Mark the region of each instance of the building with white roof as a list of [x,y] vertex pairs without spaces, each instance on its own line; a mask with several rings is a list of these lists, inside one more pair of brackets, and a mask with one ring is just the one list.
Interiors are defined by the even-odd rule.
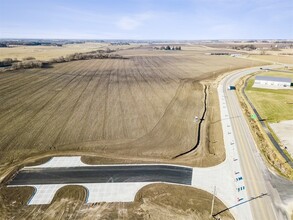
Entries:
[[256,75],[255,80],[253,87],[270,88],[290,88],[291,84],[291,78],[276,77],[266,76],[257,76]]

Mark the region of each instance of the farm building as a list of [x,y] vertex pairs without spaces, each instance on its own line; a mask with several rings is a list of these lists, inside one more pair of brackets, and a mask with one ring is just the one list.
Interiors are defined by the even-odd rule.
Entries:
[[275,88],[289,88],[291,85],[291,79],[289,78],[278,77],[264,76],[257,76],[256,75],[255,80],[253,87],[258,87]]

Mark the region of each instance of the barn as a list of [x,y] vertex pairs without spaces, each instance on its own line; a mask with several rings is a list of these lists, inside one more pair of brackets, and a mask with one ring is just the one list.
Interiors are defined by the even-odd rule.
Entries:
[[291,78],[276,77],[266,76],[257,76],[256,75],[255,80],[253,87],[272,88],[290,88],[291,84]]

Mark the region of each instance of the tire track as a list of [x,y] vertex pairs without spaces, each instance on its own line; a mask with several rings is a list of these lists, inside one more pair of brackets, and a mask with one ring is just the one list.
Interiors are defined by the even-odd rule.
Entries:
[[[51,83],[44,86],[46,87],[42,87],[42,85],[35,90],[34,91],[30,96],[25,99],[22,96],[17,99],[22,99],[26,100],[27,106],[28,107],[24,107],[22,102],[18,102],[18,104],[16,104],[17,109],[14,109],[11,107],[8,112],[4,113],[5,114],[0,117],[1,125],[2,123],[6,124],[12,120],[14,118],[19,118],[19,116],[21,116],[25,115],[25,112],[31,112],[31,104],[28,103],[34,103],[35,106],[38,101],[43,99],[43,96],[48,92],[43,88],[52,87]],[[56,77],[58,78],[58,81],[54,83],[56,84],[59,83],[59,80],[61,80],[61,86],[64,80],[61,75],[60,77]],[[38,93],[36,96],[36,92],[40,90],[43,93]],[[11,113],[12,109],[14,114],[13,115],[9,113]],[[9,115],[9,114],[11,115],[8,117],[5,116]],[[32,100],[28,99],[31,98],[32,98]],[[51,81],[54,82],[54,80]],[[58,91],[57,95],[59,93]],[[2,119],[5,118],[5,120]],[[72,79],[67,79],[70,80]],[[64,87],[61,89],[62,90]]]
[[[77,105],[79,102],[82,96],[88,87],[94,76],[95,75],[89,76],[91,77],[86,77],[86,73],[81,79],[76,87],[78,87],[79,84],[83,82],[83,80],[84,78],[86,82],[87,80],[86,86],[83,88],[70,111],[68,114],[66,119],[64,120],[65,122],[62,127],[60,131],[55,139],[52,144],[52,146],[55,146],[61,138],[63,133],[64,133],[64,129],[65,129],[69,121],[73,114],[76,109]],[[90,69],[94,64],[93,62],[91,66],[90,64]],[[70,96],[72,96],[72,94],[67,95]],[[77,91],[79,91],[78,89]]]
[[[92,93],[90,104],[87,112],[89,112],[86,116],[86,117],[82,126],[81,132],[79,136],[79,139],[84,141],[88,141],[87,139],[85,140],[84,136],[82,139],[82,134],[90,133],[87,130],[89,126],[88,125],[88,121],[89,123],[91,113],[94,112],[93,105],[95,103],[94,99],[97,92],[99,88],[100,83],[101,83],[103,78],[103,74],[98,74],[99,78],[96,83],[95,85],[96,85],[93,92]],[[96,70],[95,75],[96,77],[97,73],[104,72],[103,70],[106,68],[107,64],[110,61],[106,60],[100,63],[99,69]],[[95,116],[94,118],[96,118]],[[92,132],[94,132],[93,130]],[[90,137],[89,139],[91,139]]]
[[[58,80],[64,76],[62,73],[58,75],[54,74],[54,76],[52,73],[52,77],[49,78],[49,81],[45,81],[41,82],[35,90],[27,90],[27,88],[24,89],[24,91],[28,91],[26,93],[20,90],[21,91],[16,90],[16,94],[14,91],[14,93],[10,92],[11,96],[6,97],[6,100],[9,100],[11,102],[16,102],[17,103],[13,106],[12,107],[19,105],[21,105],[22,104],[18,102],[19,99],[23,99],[25,96],[26,100],[27,100],[32,97],[35,97],[35,93],[41,90],[41,91],[45,92],[47,92],[43,89],[49,87],[50,89],[51,84],[49,83],[57,81],[55,80],[58,79]],[[34,83],[30,85],[30,88],[34,88],[35,83]],[[17,100],[15,101],[13,100],[14,97]],[[1,102],[5,101],[5,100],[1,100]],[[45,80],[48,79],[47,77]],[[11,108],[10,106],[9,108]],[[39,93],[38,94],[39,96]],[[27,96],[29,97],[26,97]]]
[[[2,150],[6,150],[13,142],[17,142],[16,139],[17,138],[19,137],[21,133],[25,132],[25,127],[29,127],[27,126],[32,122],[36,115],[40,113],[43,109],[59,95],[59,93],[57,93],[49,99],[28,121],[22,126],[18,127],[14,133],[14,135],[12,138],[2,139],[1,142],[1,148]],[[38,136],[47,124],[48,120],[44,123],[43,124],[39,130],[34,135],[34,136]],[[67,86],[75,80],[78,76],[77,74],[76,76],[71,79],[67,84],[65,84],[63,88],[67,87]],[[51,114],[51,115],[55,113],[55,111]]]
[[122,93],[121,84],[120,79],[121,81],[121,74],[119,73],[123,72],[121,70],[121,66],[123,66],[123,62],[125,62],[124,60],[120,60],[118,67],[116,76],[117,76],[118,95],[120,109],[121,115],[120,113],[120,117],[122,117],[122,128],[123,136],[124,138],[128,138],[127,132],[127,128],[125,124],[125,112],[126,112],[123,107],[121,94],[123,94],[125,93]]
[[102,139],[107,139],[106,126],[108,119],[108,113],[109,115],[108,110],[109,88],[111,81],[111,76],[113,72],[113,71],[112,67],[109,73],[109,76],[107,78],[108,80],[106,86],[104,101],[104,112],[103,112],[104,114],[102,128]]
[[[134,62],[130,60],[128,61],[123,62],[124,64],[124,77],[126,78],[127,88],[130,95],[132,102],[130,103],[133,103],[131,109],[136,111],[136,115],[138,116],[138,119],[140,123],[140,131],[141,129],[145,132],[143,133],[147,132],[147,127],[145,125],[145,121],[144,123],[143,118],[138,108],[139,106],[138,102],[137,102],[135,97],[132,91],[132,86],[136,86],[136,85],[132,83],[130,86],[131,79],[130,74],[132,72],[130,68],[129,67],[130,62]],[[126,62],[129,65],[127,66],[126,67]],[[127,67],[129,68],[126,68]]]

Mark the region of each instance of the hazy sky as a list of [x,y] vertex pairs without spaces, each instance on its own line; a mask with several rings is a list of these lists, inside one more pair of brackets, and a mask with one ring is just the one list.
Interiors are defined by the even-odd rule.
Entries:
[[201,39],[293,39],[293,0],[78,0],[0,0],[0,38],[56,38],[85,39]]

